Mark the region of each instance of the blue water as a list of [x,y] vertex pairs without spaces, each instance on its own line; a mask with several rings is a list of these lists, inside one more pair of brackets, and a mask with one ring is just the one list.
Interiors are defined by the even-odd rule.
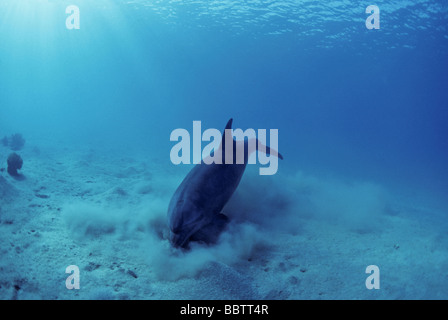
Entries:
[[[279,174],[287,175],[298,170],[311,174],[378,183],[398,193],[423,196],[436,205],[446,209],[448,188],[448,3],[433,0],[365,1],[188,1],[113,0],[33,1],[1,0],[0,5],[0,137],[17,132],[35,139],[55,137],[67,142],[67,147],[89,143],[140,147],[152,150],[163,165],[170,165],[169,152],[174,143],[169,140],[170,132],[177,128],[191,129],[193,120],[201,120],[204,128],[223,129],[228,119],[233,117],[236,128],[279,129],[279,149],[285,159],[279,165]],[[376,4],[381,10],[380,30],[367,30],[365,7]],[[65,8],[72,3],[80,8],[80,30],[67,30]]]
[[222,128],[231,116],[239,128],[278,128],[280,148],[289,160],[281,166],[336,173],[370,179],[378,179],[431,189],[442,197],[447,193],[448,79],[447,71],[448,36],[446,25],[448,5],[436,1],[394,2],[381,1],[376,3],[381,11],[380,30],[368,30],[365,26],[367,2],[334,1],[323,4],[312,1],[252,1],[241,3],[229,1],[204,2],[188,1],[76,1],[80,11],[81,26],[79,30],[66,30],[65,25],[67,2],[49,1],[1,1],[0,99],[2,132],[20,131],[26,134],[56,134],[77,139],[94,137],[114,141],[119,135],[127,143],[149,143],[156,151],[169,156],[169,133],[176,128],[191,128],[192,120],[201,120],[207,128]]

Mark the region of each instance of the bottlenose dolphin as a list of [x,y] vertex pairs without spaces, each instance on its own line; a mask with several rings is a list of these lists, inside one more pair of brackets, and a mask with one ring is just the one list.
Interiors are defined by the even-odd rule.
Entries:
[[[168,209],[168,216],[170,232],[170,242],[175,247],[188,248],[191,241],[198,241],[208,244],[216,242],[220,234],[225,228],[229,220],[221,211],[236,189],[241,179],[247,164],[249,156],[260,147],[260,151],[276,156],[280,159],[284,159],[278,152],[264,145],[255,138],[257,143],[249,143],[250,139],[242,141],[235,141],[232,137],[227,141],[232,141],[232,146],[225,146],[225,137],[230,131],[233,119],[229,119],[222,136],[221,145],[216,154],[212,152],[211,156],[222,158],[222,164],[213,163],[207,164],[202,162],[194,166],[176,190],[170,202]],[[225,148],[233,148],[233,164],[225,164]],[[236,163],[237,149],[244,144],[244,160],[242,164]]]

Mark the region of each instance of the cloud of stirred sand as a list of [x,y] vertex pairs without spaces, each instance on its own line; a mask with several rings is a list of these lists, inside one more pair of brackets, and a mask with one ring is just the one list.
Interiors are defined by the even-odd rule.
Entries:
[[[276,233],[299,234],[302,227],[308,219],[318,219],[325,223],[336,223],[347,228],[347,232],[359,231],[370,232],[377,230],[379,220],[386,204],[386,194],[380,186],[365,182],[345,182],[334,179],[321,179],[300,173],[287,176],[278,175],[261,177],[257,174],[249,171],[245,175],[236,192],[223,211],[233,220],[216,245],[208,246],[197,244],[192,244],[192,250],[185,252],[173,248],[169,245],[166,212],[170,198],[181,179],[173,179],[169,181],[161,177],[152,181],[155,191],[145,195],[140,203],[133,205],[110,204],[106,206],[95,203],[82,202],[67,204],[63,211],[67,225],[77,240],[87,242],[99,238],[119,240],[135,241],[135,249],[146,262],[159,280],[174,280],[184,277],[193,277],[209,262],[216,261],[227,264],[232,264],[250,257],[254,251],[275,243]],[[102,241],[102,250],[113,252],[117,250],[111,241]]]

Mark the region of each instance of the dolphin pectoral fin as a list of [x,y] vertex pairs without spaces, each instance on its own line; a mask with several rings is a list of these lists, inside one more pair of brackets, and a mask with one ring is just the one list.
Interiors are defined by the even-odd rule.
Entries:
[[190,240],[193,241],[204,242],[202,243],[211,244],[216,243],[220,235],[225,229],[229,223],[229,219],[226,215],[222,214],[217,214],[212,222],[206,225],[191,236]]
[[280,159],[283,160],[283,156],[275,149],[265,145],[260,141],[257,138],[256,141],[256,150],[264,153],[268,155],[271,155],[275,156]]
[[267,151],[266,149],[266,154],[271,155],[277,156],[279,159],[283,160],[283,156],[276,150],[268,146],[266,147]]

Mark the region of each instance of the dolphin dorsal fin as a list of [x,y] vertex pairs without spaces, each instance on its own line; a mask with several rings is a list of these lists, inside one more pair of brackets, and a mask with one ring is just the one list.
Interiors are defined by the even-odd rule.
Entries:
[[227,123],[225,128],[224,131],[225,133],[225,129],[231,129],[232,127],[233,118],[230,118]]
[[226,130],[228,129],[232,129],[233,118],[230,118],[227,123],[223,131],[220,146],[219,148],[223,163],[225,162],[225,159],[224,159],[226,144],[225,145]]
[[227,123],[226,126],[223,131],[222,136],[221,146],[225,146],[225,139],[226,133],[226,129],[232,129],[233,118],[230,118]]

